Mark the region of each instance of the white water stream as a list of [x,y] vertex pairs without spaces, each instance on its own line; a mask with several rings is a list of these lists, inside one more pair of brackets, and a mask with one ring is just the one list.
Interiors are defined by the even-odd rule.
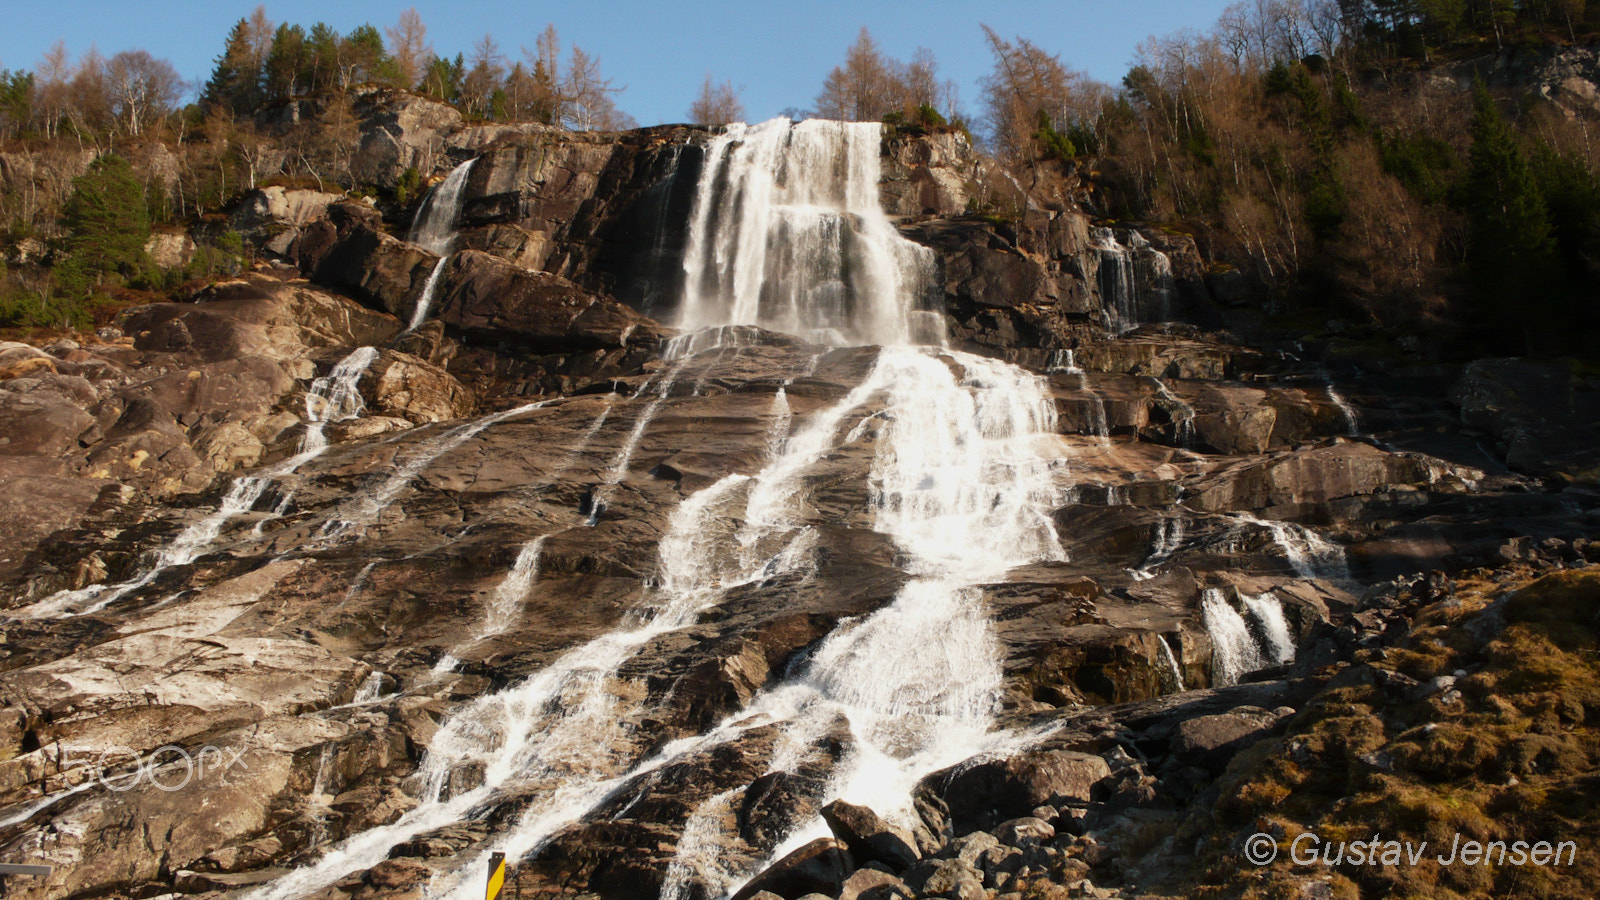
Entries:
[[190,564],[209,551],[230,521],[250,511],[268,488],[328,450],[325,426],[360,416],[365,407],[357,386],[360,378],[379,353],[374,347],[361,347],[346,357],[326,375],[314,380],[305,398],[307,428],[295,455],[255,473],[235,478],[215,511],[184,529],[169,545],[158,552],[152,565],[140,576],[115,585],[100,584],[59,592],[14,614],[21,618],[93,614],[148,584],[169,569]]

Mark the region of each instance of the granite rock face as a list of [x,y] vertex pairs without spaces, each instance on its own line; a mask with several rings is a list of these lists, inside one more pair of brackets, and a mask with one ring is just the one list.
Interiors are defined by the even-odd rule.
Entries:
[[[858,391],[888,350],[824,347],[747,326],[705,335],[694,353],[669,343],[683,228],[707,131],[671,126],[617,134],[564,134],[537,126],[466,126],[416,97],[395,105],[374,95],[366,115],[394,140],[359,153],[375,180],[412,166],[435,175],[474,155],[455,250],[443,259],[405,241],[372,205],[263,192],[239,218],[299,268],[266,265],[179,302],[132,308],[99,343],[0,344],[0,509],[14,525],[0,568],[0,859],[56,864],[51,877],[7,886],[25,897],[155,896],[272,886],[328,900],[417,897],[511,846],[518,895],[835,898],[1051,896],[1160,875],[1195,846],[1180,815],[1209,816],[1240,755],[1284,735],[1316,693],[1411,627],[1416,596],[1451,597],[1451,573],[1489,564],[1572,569],[1600,561],[1598,548],[1570,539],[1596,521],[1582,437],[1571,437],[1558,472],[1529,463],[1528,442],[1564,432],[1590,387],[1578,374],[1498,360],[1454,372],[1347,373],[1198,324],[1146,323],[1112,334],[1090,218],[1043,195],[1013,219],[967,213],[983,174],[959,135],[898,135],[886,143],[882,196],[905,234],[934,249],[951,348],[925,351],[955,377],[979,368],[961,349],[1008,359],[1038,375],[1053,498],[1046,517],[1061,552],[962,588],[984,621],[967,657],[985,657],[984,729],[891,790],[868,777],[842,798],[834,776],[859,764],[860,729],[895,729],[956,702],[940,694],[898,697],[894,711],[800,716],[808,692],[851,698],[850,685],[810,681],[817,659],[929,576],[881,526],[885,429],[901,414],[882,391]],[[1168,258],[1182,317],[1214,303],[1194,243],[1142,228],[1145,244]],[[493,752],[545,733],[574,736],[511,762]],[[787,452],[816,445],[780,482],[758,477]],[[343,855],[362,835],[384,846]]]

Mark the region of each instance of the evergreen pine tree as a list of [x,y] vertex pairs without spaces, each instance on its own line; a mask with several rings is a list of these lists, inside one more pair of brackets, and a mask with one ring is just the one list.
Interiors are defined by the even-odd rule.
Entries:
[[87,172],[73,181],[73,192],[64,205],[61,222],[66,233],[65,246],[68,260],[57,268],[58,278],[70,292],[81,296],[111,273],[133,275],[145,262],[144,246],[150,235],[150,223],[144,190],[130,164],[119,156],[105,155],[96,159]]
[[262,73],[255,61],[249,41],[249,23],[241,18],[230,31],[223,54],[217,58],[214,72],[201,93],[201,106],[207,109],[220,108],[233,115],[243,115],[254,111],[261,101]]

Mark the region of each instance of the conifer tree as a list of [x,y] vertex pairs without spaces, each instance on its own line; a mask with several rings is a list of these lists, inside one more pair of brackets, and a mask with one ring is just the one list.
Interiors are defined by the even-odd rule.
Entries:
[[242,17],[229,32],[224,51],[216,60],[215,68],[201,95],[202,108],[220,108],[235,116],[251,113],[260,104],[262,74],[256,58],[250,35],[251,24]]
[[105,275],[115,272],[130,276],[145,260],[144,246],[150,234],[150,221],[143,188],[129,163],[121,157],[108,154],[97,158],[86,173],[73,180],[73,191],[63,207],[61,223],[67,234],[65,242],[68,260],[57,268],[57,277],[70,292],[82,295],[93,285],[101,283]]

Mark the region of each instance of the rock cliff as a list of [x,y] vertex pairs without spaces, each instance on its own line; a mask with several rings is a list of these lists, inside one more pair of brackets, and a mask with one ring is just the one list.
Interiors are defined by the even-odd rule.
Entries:
[[[932,251],[931,304],[949,340],[944,348],[828,347],[748,325],[682,335],[675,324],[690,223],[713,134],[680,126],[605,135],[466,126],[421,99],[368,98],[358,162],[378,182],[415,167],[435,178],[471,158],[453,250],[442,257],[412,243],[373,206],[305,191],[264,190],[233,214],[269,263],[180,302],[135,308],[95,341],[0,345],[0,496],[14,529],[0,561],[0,834],[5,862],[52,863],[52,875],[8,886],[36,898],[202,894],[384,898],[459,891],[489,849],[512,851],[514,896],[987,897],[1146,886],[1187,891],[1209,858],[1193,837],[1255,756],[1309,726],[1319,695],[1383,667],[1378,647],[1422,637],[1422,605],[1454,596],[1450,573],[1580,568],[1596,557],[1594,467],[1595,384],[1581,373],[1514,361],[1359,372],[1289,344],[1255,344],[1215,328],[1232,297],[1214,289],[1193,240],[1039,201],[1006,218],[977,210],[983,165],[959,133],[894,135],[882,145],[880,200],[901,235]],[[901,695],[887,721],[793,712],[786,697],[855,688],[826,680],[835,654],[930,581],[939,571],[980,636],[950,651],[950,666],[986,659],[977,751],[945,760],[932,737],[884,763],[887,771],[925,751],[919,776],[876,808],[830,794],[870,730],[914,734],[919,716],[953,729],[947,692]],[[970,470],[987,489],[996,465],[1049,485],[1016,507],[1054,546],[992,573],[982,559],[941,570],[914,518],[942,463],[895,489],[917,446],[902,431],[953,408],[977,423],[950,447],[1003,439]],[[889,669],[914,669],[943,646],[908,647]],[[948,408],[918,406],[947,382]],[[966,634],[957,615],[930,634]]]

